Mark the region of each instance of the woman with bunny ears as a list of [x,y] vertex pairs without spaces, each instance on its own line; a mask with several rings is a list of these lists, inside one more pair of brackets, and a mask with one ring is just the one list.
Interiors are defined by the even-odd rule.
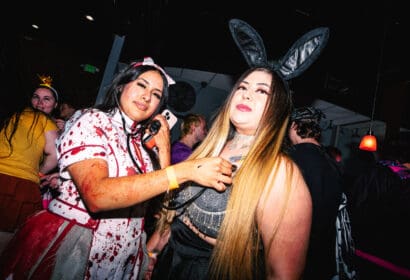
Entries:
[[[176,216],[171,224],[171,235],[168,243],[159,256],[153,275],[154,279],[300,279],[304,268],[311,224],[312,204],[309,191],[298,168],[282,149],[292,108],[292,98],[287,85],[287,80],[297,76],[307,68],[319,54],[328,37],[328,29],[322,28],[311,31],[296,42],[286,56],[274,63],[267,60],[262,40],[254,29],[243,21],[235,19],[230,21],[231,32],[247,61],[250,67],[236,82],[231,92],[212,125],[207,136],[188,159],[197,159],[212,156],[221,156],[236,166],[233,177],[233,182],[226,191],[220,192],[204,188],[198,184],[192,183],[177,193],[174,199],[163,204],[165,208],[175,212]],[[164,214],[160,227],[166,227],[166,219],[170,216]]]

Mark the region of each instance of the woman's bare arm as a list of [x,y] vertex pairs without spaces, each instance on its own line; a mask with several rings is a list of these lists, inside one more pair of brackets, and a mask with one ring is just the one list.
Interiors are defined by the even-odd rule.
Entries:
[[[90,211],[96,212],[128,207],[147,200],[167,191],[169,187],[169,181],[165,169],[137,175],[118,177],[108,177],[108,167],[106,162],[101,159],[91,159],[78,162],[69,166],[68,170],[72,177]],[[202,185],[212,187],[220,191],[227,189],[224,184],[232,184],[231,176],[232,172],[231,163],[219,157],[213,157],[186,161],[173,165],[173,167],[178,184],[188,181],[194,181]]]
[[[265,251],[265,255],[267,279],[300,279],[304,269],[306,256],[309,240],[310,230],[311,224],[312,208],[311,196],[304,180],[297,166],[285,160],[281,164],[279,171],[273,182],[274,186],[268,198],[266,207],[258,213],[258,223],[260,227],[265,250],[270,248],[269,252]],[[273,243],[269,246],[273,232],[273,226],[278,220],[278,216],[285,202],[286,188],[285,178],[289,171],[285,166],[290,164],[293,165],[292,185],[289,200],[283,219],[280,223],[275,235]]]
[[41,165],[39,169],[40,173],[46,174],[55,168],[57,164],[56,143],[55,142],[58,136],[58,130],[51,130],[46,132],[45,133],[45,139],[46,141],[43,153],[44,153],[44,157]]

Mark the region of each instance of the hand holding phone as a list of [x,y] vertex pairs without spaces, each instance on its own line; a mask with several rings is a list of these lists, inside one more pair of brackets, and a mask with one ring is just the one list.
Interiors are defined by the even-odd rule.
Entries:
[[[143,142],[147,148],[151,149],[155,146],[155,142],[154,135],[157,134],[161,126],[161,124],[158,120],[154,120],[149,126],[148,128],[150,133],[145,134],[143,138]],[[168,123],[170,131],[172,128],[176,123],[178,119],[177,118],[170,110],[166,109],[161,113],[164,116]]]

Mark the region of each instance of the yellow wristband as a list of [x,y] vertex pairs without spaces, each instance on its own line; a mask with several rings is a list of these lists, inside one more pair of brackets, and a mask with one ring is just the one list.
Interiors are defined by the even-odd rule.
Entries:
[[175,169],[171,166],[169,166],[165,168],[167,175],[169,183],[168,189],[167,192],[170,192],[168,191],[173,190],[179,188],[179,184],[178,184],[174,170]]
[[157,257],[157,253],[151,252],[153,251],[148,251],[148,256],[151,258],[156,259]]

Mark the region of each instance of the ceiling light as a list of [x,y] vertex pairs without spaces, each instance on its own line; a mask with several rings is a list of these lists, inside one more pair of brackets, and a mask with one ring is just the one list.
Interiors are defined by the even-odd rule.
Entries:
[[39,29],[39,26],[35,24],[30,25],[35,29]]
[[85,15],[85,18],[89,21],[94,21],[94,18],[90,15]]
[[359,147],[359,149],[367,151],[377,151],[377,140],[372,131],[369,130],[367,135],[363,136],[363,137],[361,140]]
[[371,115],[369,130],[367,134],[362,138],[360,143],[359,145],[359,149],[369,151],[377,151],[377,140],[373,133],[372,129],[372,125],[373,123],[376,104],[376,99],[379,86],[381,72],[381,68],[383,60],[383,54],[385,41],[387,30],[387,24],[385,24],[383,34],[383,39],[382,37],[380,56],[377,74],[375,90],[373,98],[373,101]]

